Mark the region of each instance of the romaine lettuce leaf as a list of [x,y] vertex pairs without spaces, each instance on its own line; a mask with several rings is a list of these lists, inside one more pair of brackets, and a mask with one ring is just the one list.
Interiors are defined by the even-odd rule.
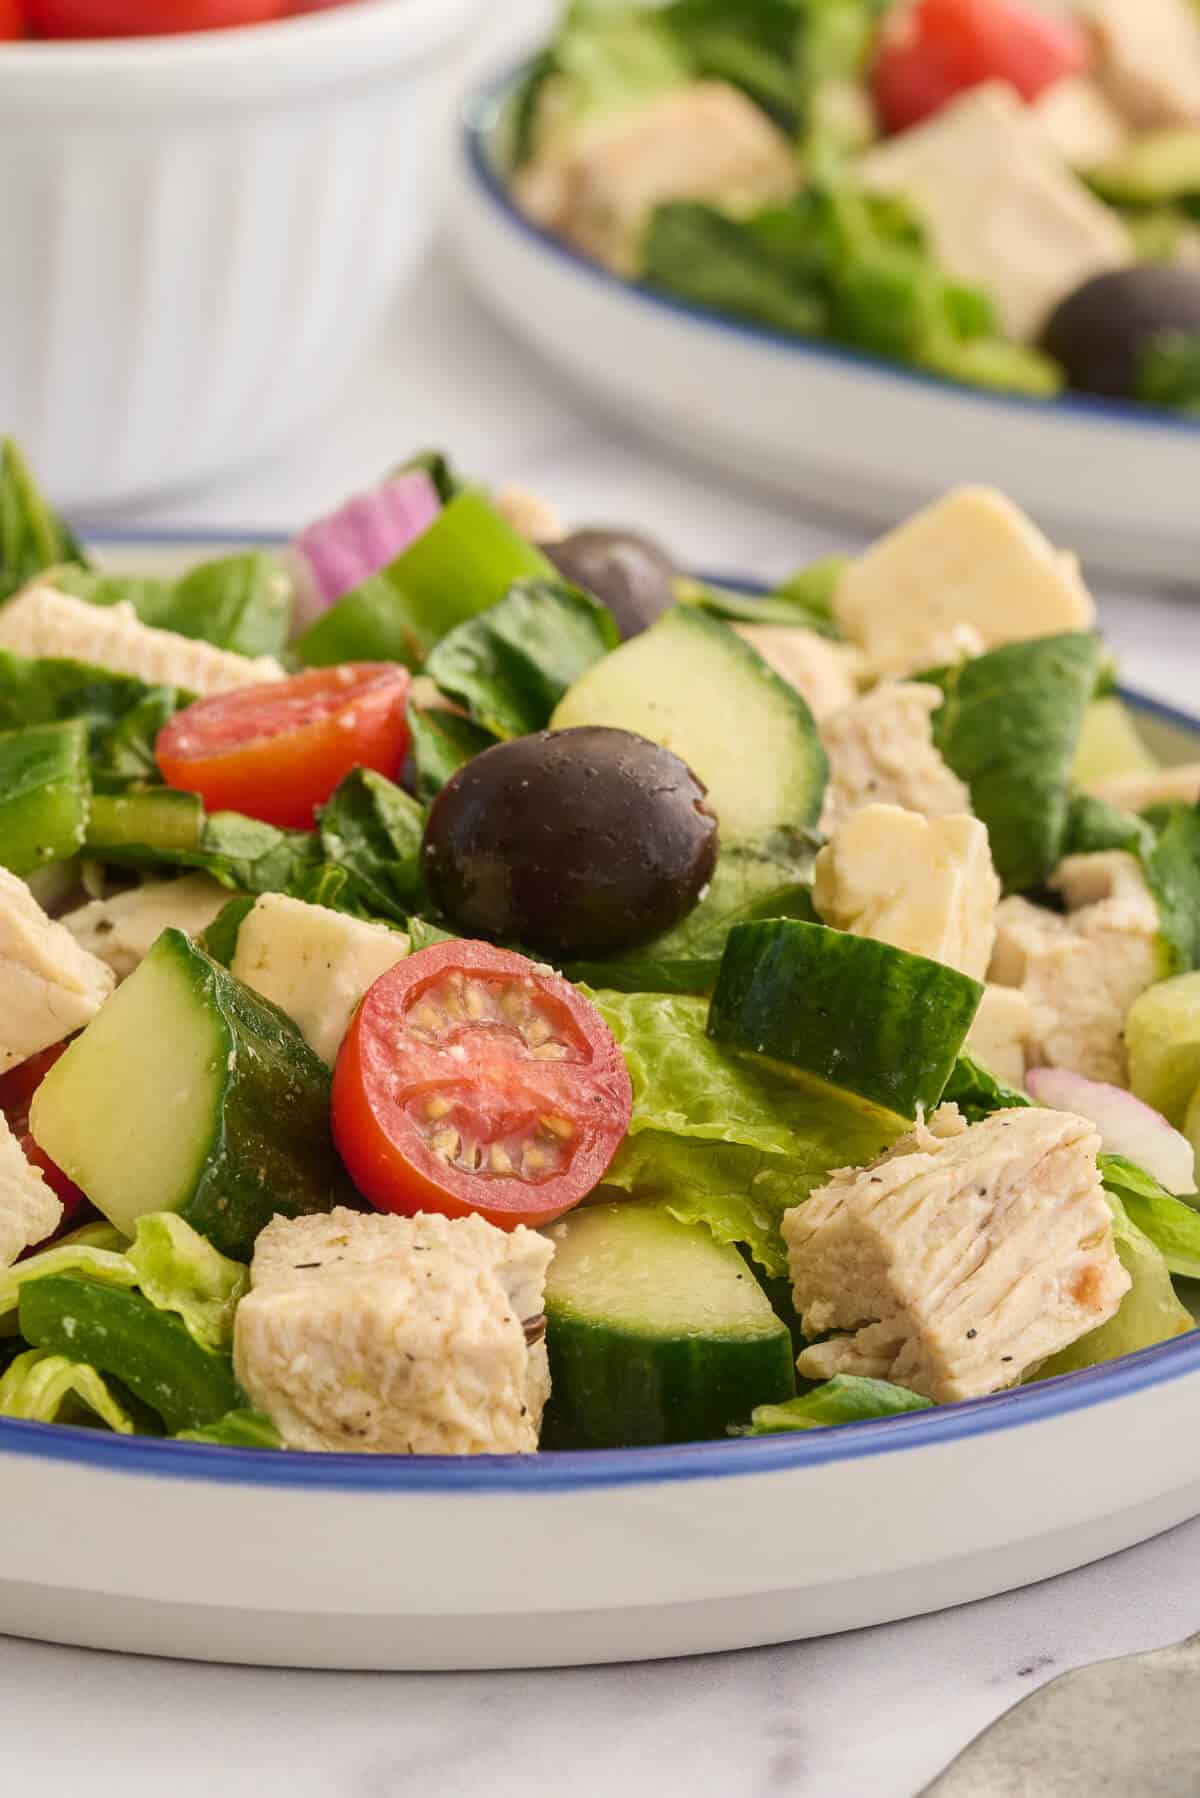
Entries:
[[277,1450],[283,1449],[284,1444],[274,1424],[263,1414],[250,1410],[230,1411],[215,1422],[207,1426],[178,1432],[175,1439],[232,1447]]
[[589,995],[621,1046],[633,1084],[633,1110],[629,1133],[604,1181],[635,1196],[659,1199],[682,1222],[705,1222],[720,1241],[743,1242],[769,1274],[781,1274],[787,1265],[778,1225],[785,1209],[802,1201],[835,1167],[866,1164],[892,1143],[904,1127],[899,1120],[840,1095],[775,1074],[760,1065],[727,1054],[706,1035],[707,1005],[701,998],[601,991]]
[[1200,808],[1184,805],[1153,809],[1147,819],[1158,832],[1155,844],[1143,861],[1146,881],[1157,902],[1160,920],[1160,937],[1165,956],[1164,975],[1186,973],[1200,966]]
[[11,1334],[17,1328],[17,1309],[20,1286],[29,1279],[72,1271],[84,1273],[92,1278],[125,1287],[137,1285],[136,1275],[125,1256],[126,1239],[111,1224],[96,1221],[58,1239],[50,1246],[25,1257],[14,1265],[0,1269],[0,1333]]
[[86,564],[85,553],[63,520],[49,507],[14,441],[8,438],[0,439],[0,602],[4,601],[34,577],[59,563]]
[[1133,1282],[1114,1317],[1043,1364],[1033,1377],[1039,1380],[1093,1366],[1172,1338],[1193,1328],[1195,1321],[1176,1295],[1165,1257],[1131,1219],[1121,1199],[1110,1188],[1108,1195],[1113,1214],[1114,1238],[1119,1256]]
[[933,1407],[929,1399],[886,1381],[858,1376],[836,1375],[805,1394],[782,1404],[755,1407],[749,1428],[732,1433],[756,1436],[836,1426],[914,1412]]
[[465,707],[476,724],[495,737],[506,739],[531,734],[546,727],[557,702],[572,684],[620,643],[616,624],[606,607],[583,591],[562,581],[517,581],[496,604],[454,628],[431,650],[424,671],[445,694]]
[[978,657],[921,677],[941,687],[945,700],[933,719],[934,741],[948,763],[970,789],[974,811],[987,826],[995,865],[1006,891],[1023,891],[1042,883],[1061,859],[1070,813],[1072,768],[1086,710],[1094,696],[1106,663],[1101,639],[1087,633],[1071,633],[1008,644]]
[[1098,1163],[1106,1190],[1118,1197],[1129,1219],[1162,1254],[1172,1275],[1200,1280],[1200,1213],[1184,1199],[1173,1196],[1139,1166],[1119,1155],[1100,1155]]
[[181,1218],[171,1212],[145,1214],[137,1220],[135,1239],[125,1254],[142,1294],[157,1308],[178,1313],[197,1345],[215,1352],[229,1352],[232,1346],[234,1312],[250,1281],[247,1267],[225,1256]]
[[15,1357],[0,1379],[0,1416],[49,1423],[76,1422],[96,1417],[113,1432],[132,1435],[138,1427],[131,1413],[117,1397],[104,1377],[93,1367],[35,1347]]
[[1027,1107],[1033,1103],[1026,1094],[1007,1085],[969,1055],[960,1054],[942,1095],[942,1103],[954,1103],[969,1123],[978,1123],[998,1110]]

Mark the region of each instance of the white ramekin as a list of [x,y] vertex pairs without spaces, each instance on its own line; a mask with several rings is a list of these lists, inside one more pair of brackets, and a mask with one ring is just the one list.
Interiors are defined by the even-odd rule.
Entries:
[[350,4],[265,26],[177,37],[86,43],[0,44],[0,431],[15,435],[56,500],[69,509],[93,511],[203,481],[290,439],[333,398],[358,352],[427,246],[433,222],[442,106],[456,48],[480,0],[359,0]]

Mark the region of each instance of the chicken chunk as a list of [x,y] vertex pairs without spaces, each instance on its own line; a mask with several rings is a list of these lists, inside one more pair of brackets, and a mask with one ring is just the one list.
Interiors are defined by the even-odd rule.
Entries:
[[1000,884],[992,862],[986,826],[972,816],[958,814],[929,819],[889,804],[871,804],[851,813],[816,859],[813,896],[816,908],[825,923],[946,964],[982,981],[992,954]]
[[231,972],[290,1016],[313,1051],[332,1067],[352,1017],[369,986],[408,955],[411,942],[407,934],[281,894],[261,895],[240,926]]
[[1002,901],[997,916],[997,937],[989,977],[994,983],[1021,989],[1033,1008],[1029,1056],[1040,1065],[1063,1067],[1109,1084],[1127,1084],[1124,1024],[1132,1002],[1161,976],[1158,907],[1133,856],[1117,851],[1069,857],[1051,879],[1069,909],[1065,916],[1013,896]]
[[164,929],[175,927],[194,937],[207,928],[231,897],[230,892],[205,874],[193,874],[170,880],[152,881],[104,899],[99,899],[63,916],[60,922],[80,946],[107,964],[121,981],[135,970]]
[[1029,1050],[1034,1038],[1033,1010],[1026,994],[1018,988],[988,983],[964,1045],[965,1052],[985,1067],[998,1079],[1019,1090],[1023,1090],[1027,1070],[1030,1065]]
[[1139,812],[1153,805],[1175,803],[1200,804],[1200,761],[1146,772],[1135,771],[1105,776],[1087,783],[1086,790],[1094,796],[1126,810]]
[[818,722],[853,702],[858,696],[857,676],[859,659],[855,651],[804,627],[748,624],[736,624],[734,628],[778,674],[801,694]]
[[24,882],[0,867],[0,1073],[64,1039],[91,1021],[116,985],[112,969],[77,943],[70,932],[45,914]]
[[546,1238],[525,1228],[502,1232],[479,1217],[365,1215],[340,1208],[327,1215],[273,1220],[258,1238],[251,1270],[252,1290],[237,1308],[234,1355],[236,1373],[251,1402],[271,1418],[290,1448],[371,1453],[522,1453],[535,1451],[549,1384],[543,1313],[544,1276],[554,1249]]
[[863,651],[872,670],[881,678],[896,678],[1015,641],[1093,628],[1095,607],[1072,556],[1061,554],[1023,512],[1001,493],[989,488],[961,487],[929,505],[888,534],[848,566],[834,594],[834,614],[845,635]]
[[1072,168],[1082,173],[1095,169],[1118,155],[1128,140],[1129,134],[1125,119],[1097,83],[1085,75],[1052,82],[1030,105],[1028,110],[1048,144]]
[[795,1302],[807,1336],[838,1333],[803,1350],[796,1365],[803,1376],[820,1380],[841,1372],[885,1378],[939,1402],[977,1397],[1014,1384],[1046,1359],[1111,1318],[1131,1283],[1114,1246],[1111,1214],[1096,1164],[1101,1139],[1089,1122],[1070,1114],[1036,1109],[1005,1111],[967,1128],[953,1107],[945,1107],[868,1169],[839,1171],[805,1203],[785,1213],[783,1225]]
[[29,1162],[2,1113],[0,1113],[0,1268],[10,1267],[26,1249],[42,1242],[54,1232],[63,1217],[63,1206],[36,1168]]
[[143,625],[127,602],[103,608],[40,585],[19,592],[0,612],[0,649],[28,658],[64,658],[82,661],[156,685],[173,685],[199,697],[284,678],[282,666],[270,655],[251,659],[169,631]]
[[1200,123],[1200,26],[1188,0],[1087,0],[1083,10],[1098,40],[1100,51],[1100,79],[1119,110],[1139,129]]
[[933,817],[971,811],[970,793],[962,781],[952,772],[933,743],[931,717],[943,701],[936,686],[913,683],[886,683],[824,720],[820,734],[830,762],[830,777],[821,828],[828,834],[860,807],[877,802]]
[[902,193],[923,218],[939,262],[957,279],[983,288],[994,299],[1004,331],[1019,342],[1034,342],[1055,305],[1091,277],[1134,261],[1131,235],[1110,208],[1092,195],[1048,142],[1013,87],[998,81],[975,87],[940,110],[933,118],[869,150],[858,163],[858,176],[870,190]]
[[740,210],[788,197],[798,187],[798,166],[788,138],[740,90],[719,81],[701,81],[669,91],[637,110],[623,112],[563,138],[519,172],[513,187],[517,202],[535,222],[567,238],[589,256],[622,273],[636,273],[637,245],[643,224],[655,206],[674,199],[706,199]]

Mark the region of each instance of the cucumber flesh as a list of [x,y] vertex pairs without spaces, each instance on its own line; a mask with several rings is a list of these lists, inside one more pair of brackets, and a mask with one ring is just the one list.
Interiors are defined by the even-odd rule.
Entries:
[[87,823],[90,786],[86,725],[80,720],[0,733],[0,865],[23,877],[53,862],[70,859],[83,843]]
[[814,1079],[908,1120],[938,1105],[983,995],[982,985],[951,967],[868,938],[793,919],[735,925],[728,939],[709,1012],[708,1035],[734,1051],[762,1058],[783,1071]]
[[229,1358],[200,1347],[177,1314],[158,1309],[138,1292],[105,1284],[73,1272],[27,1281],[21,1288],[18,1311],[20,1335],[30,1344],[87,1364],[118,1380],[161,1417],[170,1432],[211,1422],[242,1402]]
[[1160,765],[1144,743],[1128,710],[1120,699],[1110,696],[1091,702],[1085,714],[1072,771],[1073,782],[1084,787],[1110,777],[1127,774],[1151,774]]
[[132,1236],[138,1216],[156,1210],[176,1211],[226,1255],[248,1261],[256,1235],[277,1212],[293,1217],[356,1201],[332,1143],[329,1120],[330,1074],[288,1018],[235,979],[178,930],[169,928],[46,1078],[35,1096],[31,1126],[40,1145],[119,1229]]
[[553,730],[591,724],[624,728],[674,750],[704,784],[721,827],[722,841],[761,844],[780,833],[787,837],[818,822],[829,769],[812,715],[802,697],[782,679],[727,624],[687,605],[666,612],[654,625],[595,664],[566,693],[550,719]]
[[1175,1127],[1181,1127],[1200,1086],[1200,971],[1181,975],[1148,988],[1133,1004],[1126,1019],[1125,1036],[1130,1072],[1130,1086],[1135,1095],[1164,1115]]
[[681,1224],[657,1207],[625,1203],[583,1206],[547,1229],[556,1251],[548,1273],[545,1300],[552,1392],[541,1435],[544,1448],[604,1448],[722,1438],[730,1424],[745,1421],[756,1404],[780,1401],[795,1394],[791,1338],[736,1247],[718,1244],[704,1226]]

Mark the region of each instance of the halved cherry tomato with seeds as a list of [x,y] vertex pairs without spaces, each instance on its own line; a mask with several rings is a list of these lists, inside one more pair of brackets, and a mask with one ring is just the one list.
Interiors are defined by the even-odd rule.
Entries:
[[617,1042],[594,1007],[567,980],[517,954],[474,941],[453,941],[430,947],[401,962],[369,988],[342,1045],[333,1080],[333,1133],[354,1183],[377,1209],[409,1215],[428,1210],[456,1217],[475,1212],[502,1228],[546,1223],[578,1203],[602,1180],[628,1128],[632,1105],[631,1081]]
[[200,700],[178,712],[157,736],[156,759],[168,786],[199,794],[210,811],[229,809],[280,827],[312,828],[316,809],[325,804],[345,775],[358,765],[394,778],[402,768],[410,738],[406,708],[412,676],[402,666],[386,663],[356,663],[312,670],[283,681],[265,683]]

